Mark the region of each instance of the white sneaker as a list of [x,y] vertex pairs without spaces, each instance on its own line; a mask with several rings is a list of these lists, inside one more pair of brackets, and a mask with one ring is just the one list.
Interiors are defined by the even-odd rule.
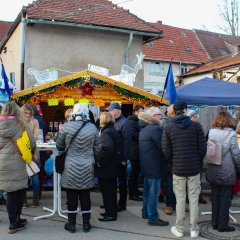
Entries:
[[199,236],[199,230],[191,230],[190,234],[191,236],[191,238],[198,238]]
[[176,236],[176,237],[181,238],[183,237],[183,233],[179,232],[175,226],[172,226],[171,229],[171,233]]

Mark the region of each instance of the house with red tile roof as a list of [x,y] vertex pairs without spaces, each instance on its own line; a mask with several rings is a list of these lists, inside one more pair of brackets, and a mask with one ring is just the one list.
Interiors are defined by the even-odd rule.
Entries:
[[234,54],[238,52],[239,51],[240,41],[240,37],[223,34],[212,32],[201,30],[194,29],[194,31],[199,39],[206,50],[211,59],[213,59],[230,54]]
[[12,22],[1,21],[0,19],[0,44],[6,34],[9,30],[12,24]]
[[236,83],[240,83],[240,53],[235,53],[237,54],[231,54],[224,56],[216,58],[205,64],[192,70],[181,76],[181,80],[184,84],[188,84],[205,77],[208,77],[222,80]]
[[179,76],[185,73],[191,69],[201,65],[209,61],[210,57],[202,44],[199,40],[197,36],[194,31],[186,29],[180,28],[175,27],[163,24],[159,20],[159,22],[150,24],[157,30],[163,32],[164,38],[150,42],[144,45],[144,52],[145,56],[144,67],[144,86],[145,90],[156,94],[162,91],[164,86],[168,69],[170,62],[172,62],[173,71],[176,84]]
[[240,66],[240,59],[239,55],[240,45],[240,37],[216,33],[200,30],[194,30],[202,44],[205,48],[209,55],[211,59],[208,63],[204,64],[203,66],[197,67],[182,75],[180,81],[185,84],[191,83],[204,77],[208,77],[238,83],[240,83],[240,72],[239,74]]
[[[15,78],[17,90],[28,88],[36,83],[35,79],[27,74],[27,70],[32,67],[40,71],[53,68],[58,69],[59,78],[70,73],[79,72],[88,68],[88,64],[99,66],[109,69],[111,75],[115,75],[119,74],[123,63],[133,67],[137,63],[136,54],[143,52],[143,43],[150,40],[162,37],[161,31],[131,13],[127,10],[114,4],[108,0],[37,0],[22,9],[6,36],[0,45],[0,54],[4,62],[7,74],[12,74]],[[134,86],[143,88],[143,71],[139,71]]]

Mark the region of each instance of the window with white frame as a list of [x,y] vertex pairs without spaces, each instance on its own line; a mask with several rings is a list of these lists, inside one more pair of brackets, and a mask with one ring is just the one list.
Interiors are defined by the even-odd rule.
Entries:
[[10,75],[10,81],[15,87],[15,72],[11,72]]
[[188,69],[186,64],[182,64],[180,65],[180,69],[181,75],[182,75],[186,73],[187,73]]
[[149,67],[149,73],[152,75],[163,75],[163,76],[167,74],[166,71],[166,64],[161,62],[150,62]]

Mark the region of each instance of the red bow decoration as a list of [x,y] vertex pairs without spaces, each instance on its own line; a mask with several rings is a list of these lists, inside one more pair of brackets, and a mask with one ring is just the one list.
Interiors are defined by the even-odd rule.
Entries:
[[93,95],[92,92],[94,89],[94,88],[90,83],[86,83],[85,85],[80,86],[80,88],[82,91],[82,96],[90,95],[91,97]]

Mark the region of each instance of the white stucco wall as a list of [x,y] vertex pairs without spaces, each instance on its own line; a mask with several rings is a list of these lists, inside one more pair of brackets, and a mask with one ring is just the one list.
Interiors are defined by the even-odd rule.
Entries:
[[[149,60],[144,60],[144,89],[148,91],[151,91],[151,93],[156,94],[160,91],[162,91],[164,87],[164,85],[166,78],[169,66],[169,62],[164,62],[159,60],[158,62],[163,63],[165,66],[165,74],[159,75],[154,75],[150,73],[150,68],[151,62],[155,62],[157,61]],[[181,72],[180,63],[172,63],[172,66],[174,78],[175,83],[178,79],[177,76],[181,75]],[[190,69],[194,67],[194,65],[187,65],[188,69]]]
[[[35,80],[32,76],[27,76],[27,70],[29,67],[33,67],[39,71],[50,68],[57,68],[73,72],[78,72],[87,69],[88,64],[109,68],[110,74],[115,75],[120,74],[121,68],[125,61],[125,51],[129,41],[129,34],[108,31],[88,29],[74,27],[58,26],[38,24],[27,25],[25,60],[25,88],[30,87],[37,82]],[[143,51],[143,47],[142,36],[136,36],[134,35],[132,44],[129,50],[129,64],[133,69],[137,61],[136,55]],[[133,85],[143,89],[143,72],[141,69],[137,75],[137,80]],[[69,74],[59,71],[59,76],[61,77]]]
[[4,47],[6,47],[6,52],[5,54],[3,50],[1,54],[1,55],[6,73],[9,79],[10,79],[10,73],[15,73],[15,79],[16,87],[17,91],[20,90],[20,73],[21,65],[20,67],[21,49],[21,28],[22,30],[21,24],[19,24],[9,40],[7,42]]

